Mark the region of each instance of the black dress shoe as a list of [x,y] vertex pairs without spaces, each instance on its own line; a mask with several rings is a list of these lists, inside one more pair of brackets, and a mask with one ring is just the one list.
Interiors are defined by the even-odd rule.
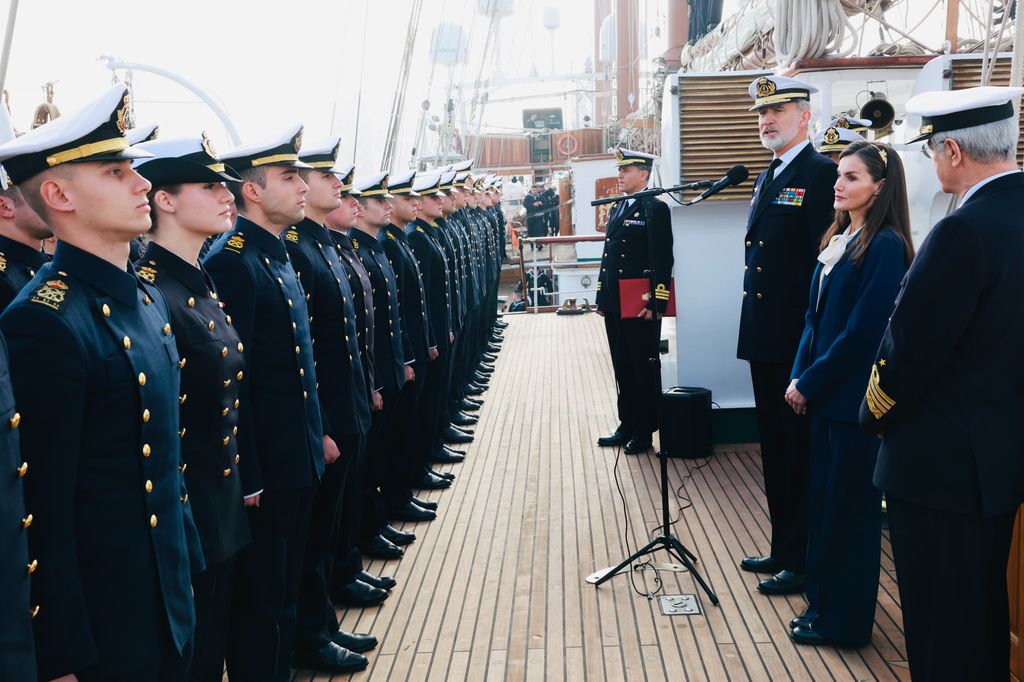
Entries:
[[434,520],[437,516],[435,511],[421,508],[410,501],[403,506],[390,511],[389,518],[401,521],[417,522]]
[[452,484],[451,480],[440,478],[426,472],[419,480],[417,480],[414,487],[427,490],[440,490],[449,488]]
[[341,647],[332,641],[317,651],[313,652],[296,652],[293,656],[293,666],[299,669],[341,674],[362,671],[368,666],[368,660],[360,654]]
[[[402,546],[410,544],[415,541],[416,537],[415,533],[405,532],[397,529],[386,523],[381,531],[381,535],[389,541],[398,546]],[[378,587],[380,586],[369,580],[364,579],[357,574],[357,577],[365,582]],[[391,589],[389,587],[384,589]]]
[[361,544],[359,548],[362,553],[368,557],[385,560],[389,560],[400,559],[404,554],[402,549],[380,535],[376,535],[372,540],[365,544]]
[[[390,590],[397,586],[397,582],[393,577],[387,576],[377,576],[365,570],[361,570],[356,575],[357,580],[382,590]],[[352,648],[347,646],[345,648]]]
[[457,431],[466,435],[474,436],[476,431],[468,426],[462,426],[451,424],[452,427]]
[[460,411],[467,412],[474,412],[480,410],[483,404],[474,401],[470,401],[467,399],[462,399],[456,406]]
[[460,431],[453,426],[449,425],[442,433],[442,438],[445,443],[461,444],[470,443],[473,441],[473,436]]
[[378,640],[372,634],[365,634],[351,633],[339,630],[330,639],[337,645],[352,652],[361,653],[369,651],[375,648],[378,644]]
[[388,591],[375,587],[358,579],[332,590],[331,599],[334,604],[350,607],[363,608],[378,605],[385,601],[389,595]]
[[427,474],[452,481],[454,481],[456,477],[454,473],[438,471],[432,468],[428,465],[424,470],[425,470]]
[[781,570],[775,575],[760,582],[757,589],[763,594],[774,595],[796,594],[804,591],[805,580],[803,574],[797,574],[788,570]]
[[500,347],[494,344],[490,344],[485,347],[485,351],[490,354],[495,355],[501,350]]
[[481,362],[476,365],[476,371],[487,375],[491,375],[494,371],[494,367],[485,363]]
[[740,563],[740,568],[745,571],[757,573],[764,573],[773,575],[782,570],[781,564],[772,556],[756,557],[745,557]]
[[460,450],[452,447],[448,445],[442,445],[442,451],[448,454],[466,456],[467,452],[464,450]]
[[436,510],[438,508],[438,504],[436,501],[419,498],[413,495],[411,499],[417,505],[426,509]]
[[479,417],[467,413],[462,411],[458,411],[451,415],[451,423],[452,423],[458,426],[470,426],[475,424],[479,421]]
[[652,447],[652,442],[649,438],[645,439],[636,437],[632,437],[627,443],[624,449],[625,454],[630,455],[643,453],[649,451]]
[[600,437],[597,441],[598,446],[603,447],[612,447],[626,444],[630,439],[628,434],[618,430],[609,435]]
[[812,630],[812,621],[802,616],[791,619],[789,623],[790,629],[803,628],[801,629]]
[[794,643],[813,646],[840,646],[839,644],[828,639],[822,635],[809,628],[799,627],[794,627],[790,633],[790,638]]
[[481,354],[481,358],[486,362],[492,363],[492,364],[496,362],[497,356],[494,354],[486,352]]
[[446,464],[452,464],[464,462],[465,455],[448,452],[447,450],[443,450],[439,453],[435,453],[430,456],[429,460],[431,463]]
[[467,394],[471,396],[480,395],[484,393],[485,389],[477,385],[470,383],[471,384],[466,384],[463,390]]

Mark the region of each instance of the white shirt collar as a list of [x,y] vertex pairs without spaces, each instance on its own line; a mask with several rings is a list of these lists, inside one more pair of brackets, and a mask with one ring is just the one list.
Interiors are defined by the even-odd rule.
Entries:
[[1017,173],[1022,172],[1018,169],[1013,169],[1015,170],[1006,171],[992,175],[978,182],[966,191],[958,203],[958,208],[964,205],[970,197],[985,185],[996,179],[1013,173]]
[[782,171],[810,142],[805,139],[781,155],[774,157],[780,160],[780,165],[775,169],[774,177],[777,177]]

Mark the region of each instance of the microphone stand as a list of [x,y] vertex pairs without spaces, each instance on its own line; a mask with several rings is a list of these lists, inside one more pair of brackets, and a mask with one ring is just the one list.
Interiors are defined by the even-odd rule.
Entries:
[[595,206],[618,202],[627,199],[636,199],[657,196],[662,194],[701,189],[707,189],[713,185],[715,181],[697,181],[699,182],[690,183],[667,188],[654,188],[641,191],[632,194],[609,197],[594,200],[590,202],[590,206]]
[[[640,559],[659,550],[665,550],[682,564],[706,594],[713,605],[719,605],[719,599],[694,565],[699,560],[672,534],[668,484],[668,455],[660,446],[660,429],[663,423],[662,395],[660,389],[660,318],[653,312],[657,333],[653,334],[652,354],[648,360],[659,379],[655,383],[657,418],[659,429],[659,449],[656,455],[660,462],[660,484],[662,520],[661,533],[640,549],[614,567],[595,574],[586,579],[597,587],[621,572]],[[669,191],[674,191],[679,188],[660,189],[656,189],[629,195],[629,199],[644,196],[653,196]],[[653,268],[644,271],[649,279],[649,290],[652,301],[656,288],[656,274]],[[649,202],[645,202],[644,208],[647,221],[651,220],[651,209]],[[649,592],[648,599],[653,598]]]

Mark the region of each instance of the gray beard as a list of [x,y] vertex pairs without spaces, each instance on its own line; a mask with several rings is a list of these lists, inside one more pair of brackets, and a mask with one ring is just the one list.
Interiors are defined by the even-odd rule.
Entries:
[[762,145],[767,149],[773,151],[773,152],[786,146],[796,137],[797,131],[793,131],[789,133],[780,132],[774,139],[768,140],[762,136],[760,138]]

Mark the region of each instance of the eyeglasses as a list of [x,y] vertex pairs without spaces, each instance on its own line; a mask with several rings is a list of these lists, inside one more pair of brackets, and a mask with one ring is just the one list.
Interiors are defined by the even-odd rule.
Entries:
[[929,159],[934,159],[936,155],[937,151],[932,145],[930,140],[926,140],[922,146],[921,151],[924,156]]

